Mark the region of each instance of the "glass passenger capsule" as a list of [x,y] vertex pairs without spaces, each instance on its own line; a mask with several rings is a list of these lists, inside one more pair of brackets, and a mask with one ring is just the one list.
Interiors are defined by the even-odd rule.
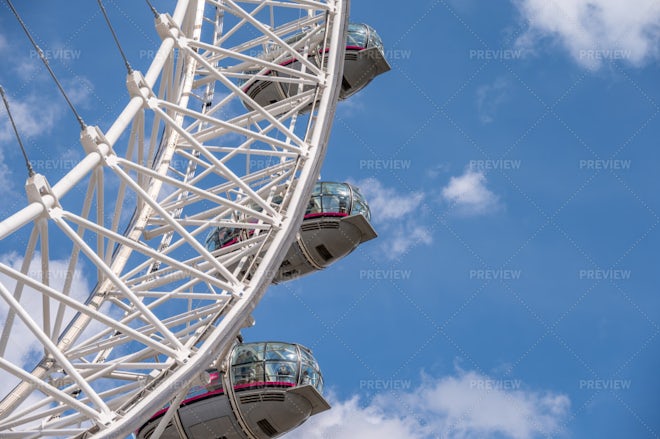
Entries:
[[[371,215],[369,206],[357,187],[347,183],[327,182],[317,182],[314,187],[299,231],[294,242],[288,251],[274,278],[274,283],[290,280],[325,268],[354,251],[359,245],[378,236],[370,223]],[[208,250],[212,251],[229,246],[249,237],[251,232],[244,229],[225,227],[214,229],[207,238],[205,244]]]
[[[193,389],[182,403],[161,437],[165,439],[196,439],[215,438],[238,439],[263,439],[277,437],[293,429],[313,415],[331,408],[322,395],[323,379],[317,362],[309,349],[299,344],[276,342],[238,343],[229,354],[229,366],[226,372],[210,369],[203,375],[204,385]],[[157,413],[136,432],[137,439],[149,439],[168,408],[166,408]]]
[[299,233],[284,259],[274,279],[276,283],[296,278],[325,268],[354,251],[359,245],[378,236],[370,223],[371,215],[369,206],[357,187],[347,183],[319,182],[314,187]]
[[[377,32],[370,25],[353,23],[348,26],[342,81],[339,99],[346,99],[365,87],[377,76],[390,70],[390,66],[385,57],[383,42]],[[297,83],[286,82],[286,78],[291,77],[286,72],[271,70],[264,71],[261,76],[270,76],[274,80],[256,79],[246,81],[243,85],[243,91],[260,105],[265,106],[275,103],[298,94],[300,89]],[[309,52],[308,59],[318,67],[324,59],[324,53],[327,49],[319,48]],[[294,58],[277,61],[280,65],[297,70],[301,70],[301,63]],[[287,40],[287,44],[292,44],[303,39],[306,33],[302,32]],[[271,58],[276,59],[279,52],[277,48],[261,56],[267,60]],[[258,74],[260,69],[247,69],[244,73],[253,75]],[[302,87],[303,92],[309,90],[311,86]]]

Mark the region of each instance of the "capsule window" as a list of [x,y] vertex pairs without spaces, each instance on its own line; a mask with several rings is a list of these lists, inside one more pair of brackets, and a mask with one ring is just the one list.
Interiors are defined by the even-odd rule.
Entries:
[[258,345],[243,345],[235,349],[232,361],[232,364],[243,364],[255,362],[263,359],[263,347]]
[[[268,342],[264,343],[253,343],[236,346],[231,357],[232,361],[230,370],[231,380],[234,386],[249,385],[262,385],[266,383],[284,385],[312,385],[321,392],[323,387],[323,380],[316,360],[308,349],[300,345],[277,342]],[[216,373],[215,369],[210,371]]]
[[297,363],[293,362],[266,362],[266,382],[275,382],[297,384]]
[[321,213],[322,211],[321,200],[319,196],[312,196],[307,207],[305,215],[310,214]]
[[360,214],[364,215],[367,219],[370,219],[370,213],[368,207],[364,204],[358,201],[359,202],[354,202],[353,210],[352,213],[355,214]]
[[284,360],[297,361],[298,355],[295,345],[286,344],[282,343],[268,343],[265,356],[266,360]]
[[368,35],[367,29],[364,25],[360,24],[349,24],[347,36],[347,46],[351,46],[363,48],[367,47]]
[[322,391],[322,381],[320,373],[309,364],[303,364],[302,369],[300,383],[302,385],[312,385],[320,391]]
[[235,366],[232,369],[232,380],[234,385],[249,384],[251,383],[264,382],[264,373],[263,364],[259,362],[255,363],[251,363]]
[[364,197],[361,193],[357,187],[353,187],[353,204],[351,214],[356,214],[360,213],[364,215],[368,221],[371,219],[371,215],[370,210],[366,201]]
[[334,195],[322,195],[322,208],[323,212],[339,212],[340,200],[338,196]]
[[327,182],[323,184],[323,194],[330,194],[337,195],[350,196],[350,190],[346,184],[340,183]]
[[220,229],[216,228],[210,232],[205,241],[205,247],[210,251],[214,251],[220,248],[219,235],[218,236],[219,230]]
[[384,53],[384,46],[381,38],[375,30],[371,27],[367,25],[364,25],[367,27],[369,36],[368,39],[368,43],[367,47],[377,47],[381,53]]
[[231,243],[239,238],[240,234],[240,229],[229,227],[225,227],[223,228],[217,228],[210,233],[206,240],[206,247],[209,251],[213,251],[223,247]]
[[319,368],[318,364],[316,360],[309,351],[303,348],[301,348],[301,355],[303,362],[312,365],[313,368],[318,370]]

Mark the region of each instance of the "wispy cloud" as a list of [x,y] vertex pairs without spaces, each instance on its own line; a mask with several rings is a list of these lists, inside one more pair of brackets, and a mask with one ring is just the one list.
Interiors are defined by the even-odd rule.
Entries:
[[[60,120],[71,116],[63,99],[35,51],[18,48],[9,44],[10,38],[0,33],[0,53],[4,58],[12,61],[0,74],[0,81],[6,90],[13,117],[23,140],[49,135]],[[69,67],[68,71],[58,71],[58,77],[73,104],[81,108],[90,108],[94,92],[94,85],[88,78],[75,74]],[[3,106],[0,112],[0,146],[6,143],[14,144],[14,136]],[[47,57],[55,55],[49,62],[58,61],[67,61],[66,57],[61,60],[61,55],[77,56],[77,53],[61,44],[55,44],[53,49],[45,48]]]
[[350,98],[340,101],[337,107],[337,116],[340,121],[343,119],[349,119],[356,114],[360,112],[365,110],[365,105],[359,93]]
[[499,197],[486,187],[486,177],[484,173],[480,171],[473,170],[468,167],[464,173],[457,177],[451,177],[449,183],[442,190],[441,195],[447,202],[452,203],[454,210],[459,214],[472,216],[489,213],[500,207]]
[[424,197],[423,192],[411,192],[407,193],[398,191],[396,188],[384,186],[377,178],[368,178],[355,183],[367,199],[372,211],[375,222],[388,222],[394,220],[398,220],[407,217],[418,209]]
[[357,395],[343,401],[330,394],[331,410],[314,417],[288,435],[288,438],[318,439],[332,437],[354,437],[364,439],[420,439],[440,437],[448,439],[498,438],[529,439],[540,437],[555,437],[562,432],[562,425],[569,414],[570,400],[563,394],[523,389],[520,381],[497,380],[475,371],[459,371],[454,375],[437,378],[425,377],[419,387],[379,393],[365,405]]
[[493,122],[495,118],[498,108],[507,98],[507,91],[510,85],[508,81],[503,77],[498,77],[493,83],[483,85],[477,88],[476,94],[477,102],[477,108],[480,121],[485,124]]
[[0,148],[0,194],[14,196],[13,192],[14,190],[13,180],[10,169],[5,162],[3,152]]
[[4,52],[8,47],[7,38],[2,34],[0,34],[0,53]]
[[87,108],[91,107],[92,101],[92,96],[94,92],[94,84],[88,79],[81,76],[77,76],[74,78],[69,78],[65,80],[63,86],[69,98],[73,104],[82,108]]
[[644,0],[631,0],[624,2],[617,0],[555,0],[550,2],[543,0],[512,0],[521,13],[523,20],[529,23],[529,29],[517,39],[517,44],[521,47],[534,50],[541,40],[548,38],[558,42],[567,49],[576,62],[586,68],[594,70],[600,67],[605,61],[617,59],[624,60],[634,65],[641,65],[650,59],[660,57],[660,2]]
[[[27,150],[28,155],[31,160],[35,160],[35,156],[40,160],[50,160],[64,163],[68,160],[73,162],[75,158],[70,155],[70,150],[58,151],[54,145],[50,145],[49,149],[53,154],[49,157],[38,156],[41,151],[36,151],[43,140],[53,133],[60,121],[65,117],[71,117],[60,96],[53,96],[53,90],[44,91],[46,87],[42,87],[38,84],[25,94],[18,96],[13,95],[11,90],[6,90],[12,116],[19,134]],[[16,185],[10,182],[17,180],[23,182],[26,177],[26,172],[16,136],[4,106],[0,104],[0,193],[15,197]],[[87,106],[93,91],[92,83],[84,78],[78,78],[74,80],[65,80],[68,86],[69,96],[73,103],[83,108]],[[36,166],[34,171],[43,173],[45,171]],[[18,168],[14,165],[8,165],[12,163],[20,164]]]
[[[11,112],[19,134],[24,144],[29,148],[29,139],[44,136],[51,132],[60,116],[61,111],[60,107],[49,99],[43,99],[33,93],[21,100],[8,98]],[[0,111],[0,193],[15,199],[17,195],[15,191],[16,185],[12,182],[18,179],[22,182],[26,177],[26,172],[15,135],[8,116],[3,105]],[[19,168],[14,165],[10,166],[6,163],[20,163]]]
[[[47,135],[53,128],[61,116],[62,111],[62,107],[52,99],[50,99],[36,93],[23,96],[19,99],[14,98],[8,89],[8,98],[10,109],[20,135],[24,141],[31,137],[36,137]],[[5,144],[16,144],[15,135],[6,112],[3,106],[0,116],[0,145]]]
[[369,203],[372,213],[372,220],[378,233],[383,237],[380,247],[388,258],[394,260],[404,254],[412,247],[419,244],[428,245],[432,243],[432,234],[429,229],[424,223],[421,213],[422,205],[425,195],[422,191],[407,192],[398,190],[392,187],[387,187],[379,180],[375,178],[368,178],[355,183],[359,188]]

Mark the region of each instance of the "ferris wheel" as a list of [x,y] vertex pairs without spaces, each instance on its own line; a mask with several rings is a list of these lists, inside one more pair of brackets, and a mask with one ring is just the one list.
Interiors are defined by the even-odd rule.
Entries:
[[[134,433],[164,407],[169,407],[156,431],[161,435],[192,387],[207,383],[209,366],[222,370],[241,329],[251,325],[251,314],[280,269],[302,223],[324,156],[337,102],[389,68],[383,57],[368,51],[361,59],[373,67],[367,75],[344,69],[346,51],[357,47],[347,43],[348,0],[180,0],[172,13],[155,13],[155,27],[162,41],[147,72],[128,70],[127,85],[130,100],[107,131],[82,124],[80,139],[86,156],[57,183],[40,174],[32,174],[26,184],[28,204],[0,222],[0,240],[22,232],[28,239],[19,264],[0,263],[0,332],[0,379],[11,391],[0,395],[0,436],[10,438],[61,437],[122,438]],[[51,252],[64,247],[70,255],[60,279],[54,279]],[[209,238],[229,229],[238,238],[209,246]],[[92,272],[95,283],[83,292],[76,280],[84,272]],[[378,51],[382,56],[382,44],[373,31],[358,28]],[[30,362],[14,354],[18,346],[31,349]],[[367,226],[363,240],[376,236]],[[74,189],[84,193],[82,200],[70,194]],[[248,438],[250,426],[239,423]],[[299,355],[309,356],[304,348],[296,348]]]

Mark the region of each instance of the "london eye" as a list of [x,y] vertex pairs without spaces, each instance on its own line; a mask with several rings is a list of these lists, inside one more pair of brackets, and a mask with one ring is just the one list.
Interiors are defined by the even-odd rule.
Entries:
[[[0,222],[0,241],[16,235],[26,236],[20,266],[0,263],[0,299],[4,312],[0,330],[0,378],[11,390],[0,397],[0,436],[10,438],[60,437],[93,438],[141,437],[189,437],[261,438],[278,436],[329,407],[322,395],[323,378],[312,352],[293,342],[240,342],[240,330],[252,324],[251,314],[271,284],[286,281],[325,268],[377,234],[371,226],[369,206],[356,187],[348,184],[318,181],[337,104],[389,69],[378,34],[368,25],[350,24],[347,0],[206,0],[179,0],[171,13],[153,9],[155,29],[162,40],[147,71],[127,69],[127,103],[107,130],[81,122],[80,141],[85,157],[56,182],[46,174],[31,172],[26,184],[27,203]],[[54,282],[51,255],[55,248],[68,254],[65,280]],[[39,346],[27,362],[15,360],[11,350],[18,345]],[[87,292],[75,288],[75,276],[84,270],[92,271],[93,283]]]

